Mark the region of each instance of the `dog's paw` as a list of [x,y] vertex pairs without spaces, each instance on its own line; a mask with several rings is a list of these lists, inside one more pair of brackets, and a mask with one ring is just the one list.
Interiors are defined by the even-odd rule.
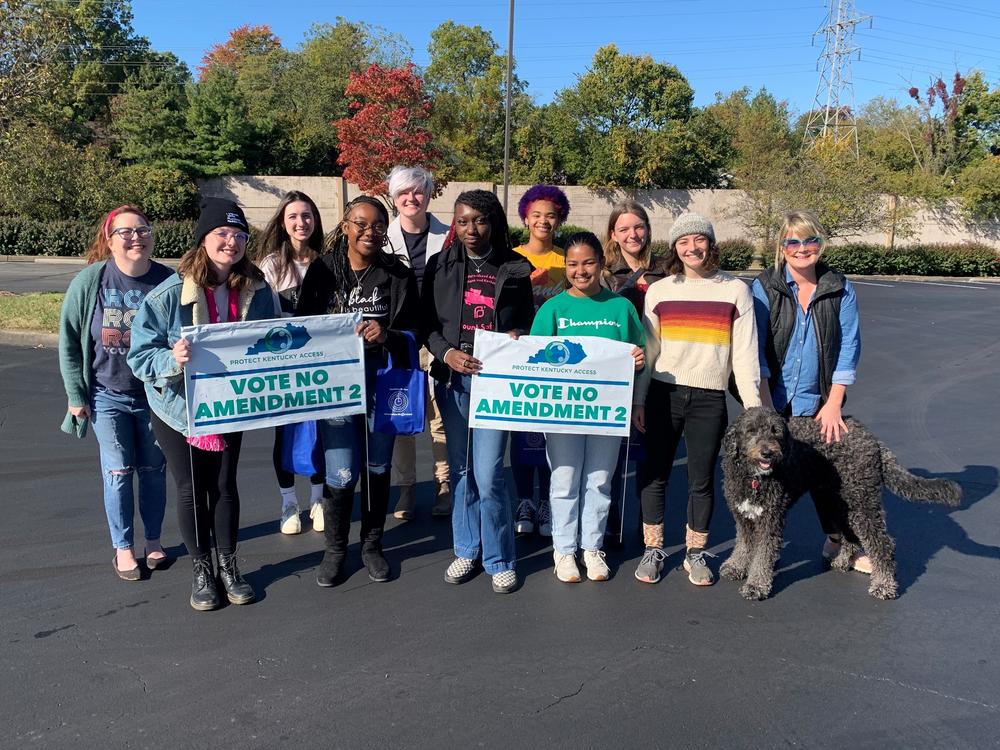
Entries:
[[852,554],[843,550],[830,561],[830,568],[833,570],[846,573],[852,569]]
[[746,568],[737,565],[731,561],[727,561],[722,564],[719,571],[721,576],[727,579],[735,581],[743,580],[747,577],[747,572]]
[[869,588],[869,592],[872,597],[883,600],[890,600],[898,598],[898,591],[896,581],[890,581],[879,583],[872,582]]
[[746,599],[752,601],[758,601],[766,599],[770,593],[770,586],[766,587],[758,584],[746,583],[740,589],[740,594]]

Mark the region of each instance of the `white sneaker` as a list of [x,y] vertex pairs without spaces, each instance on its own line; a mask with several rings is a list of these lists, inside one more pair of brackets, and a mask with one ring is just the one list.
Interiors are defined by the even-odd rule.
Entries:
[[576,564],[575,555],[571,554],[562,554],[555,550],[553,554],[555,563],[554,572],[556,576],[560,581],[568,583],[577,582],[581,580],[579,570]]
[[316,502],[312,504],[309,515],[312,522],[313,530],[316,532],[323,532],[325,527],[324,524],[324,520],[323,507],[321,502]]
[[301,531],[301,522],[299,516],[299,510],[297,505],[285,504],[282,509],[280,525],[281,533],[289,535],[299,534]]
[[583,559],[586,569],[588,579],[592,581],[607,581],[610,575],[610,570],[605,560],[606,556],[602,550],[584,550]]

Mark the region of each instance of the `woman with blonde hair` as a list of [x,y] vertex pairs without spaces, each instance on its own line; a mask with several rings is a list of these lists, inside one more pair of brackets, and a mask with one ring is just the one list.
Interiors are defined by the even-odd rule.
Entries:
[[[847,387],[855,382],[857,365],[860,354],[860,330],[856,294],[848,279],[825,264],[821,258],[827,241],[825,232],[817,217],[809,211],[795,211],[788,213],[778,234],[774,266],[762,272],[752,285],[760,344],[761,399],[786,416],[810,416],[820,423],[822,435],[827,442],[838,441],[847,428],[841,415]],[[851,567],[861,572],[870,572],[870,562],[860,549],[858,540],[838,527],[835,515],[813,498],[826,538],[822,553],[825,558],[832,559],[842,552],[851,554]],[[844,550],[845,533],[848,544]]]

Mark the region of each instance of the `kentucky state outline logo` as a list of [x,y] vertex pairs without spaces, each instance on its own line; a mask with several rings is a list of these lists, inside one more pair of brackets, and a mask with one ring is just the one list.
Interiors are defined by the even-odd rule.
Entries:
[[582,346],[569,340],[550,342],[545,348],[528,358],[527,362],[531,364],[544,364],[557,366],[578,364],[586,358],[586,354]]
[[290,350],[303,348],[311,338],[305,327],[289,323],[283,326],[272,328],[266,334],[247,350],[246,355],[273,353],[280,353]]

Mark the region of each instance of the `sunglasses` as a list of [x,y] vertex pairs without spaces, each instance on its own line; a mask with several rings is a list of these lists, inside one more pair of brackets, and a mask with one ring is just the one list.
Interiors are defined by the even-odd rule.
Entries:
[[785,250],[797,250],[803,245],[809,248],[816,248],[822,245],[822,238],[815,236],[811,236],[800,240],[796,238],[787,238],[782,240],[780,244]]

